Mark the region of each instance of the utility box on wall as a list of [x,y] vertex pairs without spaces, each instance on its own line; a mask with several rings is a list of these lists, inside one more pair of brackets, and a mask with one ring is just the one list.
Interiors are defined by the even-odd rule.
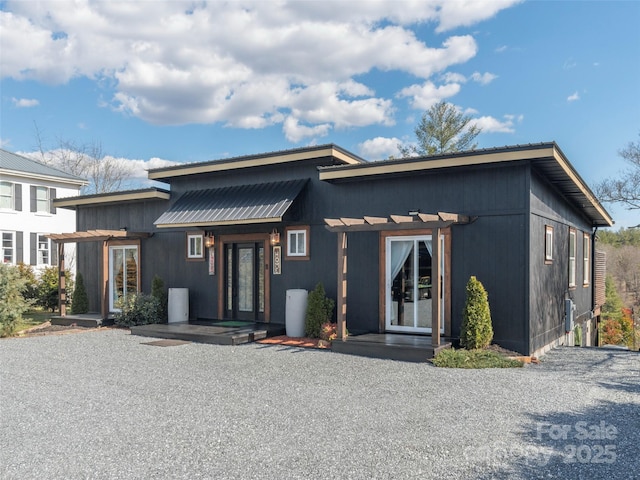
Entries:
[[189,290],[186,288],[168,288],[168,323],[188,322],[189,318]]

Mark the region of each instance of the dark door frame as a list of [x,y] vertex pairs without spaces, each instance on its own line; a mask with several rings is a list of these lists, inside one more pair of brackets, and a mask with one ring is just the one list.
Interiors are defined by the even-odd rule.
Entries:
[[220,235],[216,244],[216,254],[218,255],[216,269],[218,273],[218,318],[225,318],[225,303],[226,294],[225,289],[226,277],[225,254],[226,246],[230,244],[245,243],[256,243],[263,242],[264,248],[264,266],[265,270],[264,281],[264,322],[270,322],[270,279],[271,249],[269,241],[270,238],[268,233],[257,233],[253,234]]

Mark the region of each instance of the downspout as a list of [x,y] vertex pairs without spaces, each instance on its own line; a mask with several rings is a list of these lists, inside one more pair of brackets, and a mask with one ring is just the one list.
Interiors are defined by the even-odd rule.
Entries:
[[[591,320],[595,318],[596,300],[596,264],[595,266],[596,258],[596,241],[598,228],[596,225],[593,229],[591,237],[591,258],[590,260],[591,264],[590,266],[591,270],[590,274],[591,280],[591,292],[592,298],[591,303],[592,305],[590,319]],[[592,335],[589,341],[597,339],[597,344],[599,344],[599,323],[597,320],[592,324],[595,329],[595,337]]]

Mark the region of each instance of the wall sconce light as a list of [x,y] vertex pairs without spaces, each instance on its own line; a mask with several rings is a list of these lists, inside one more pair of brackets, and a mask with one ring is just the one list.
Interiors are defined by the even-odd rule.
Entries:
[[420,209],[412,209],[408,211],[408,215],[412,216],[416,216],[420,213]]
[[205,247],[210,248],[214,246],[215,244],[215,240],[214,235],[210,232],[208,232],[205,237]]
[[274,228],[270,234],[270,241],[271,245],[276,245],[280,243],[280,235],[278,231]]

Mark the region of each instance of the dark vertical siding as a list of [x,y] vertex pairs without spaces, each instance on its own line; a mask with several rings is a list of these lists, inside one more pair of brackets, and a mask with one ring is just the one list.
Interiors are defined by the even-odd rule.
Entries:
[[[570,207],[552,186],[532,171],[531,180],[531,246],[529,256],[530,272],[530,352],[535,351],[562,337],[565,332],[565,298],[571,298],[576,305],[575,319],[579,322],[589,318],[592,307],[592,285],[583,286],[583,233],[591,235],[592,231],[590,224],[580,213]],[[569,289],[569,241],[570,229],[576,229],[576,286]],[[545,225],[553,226],[554,236],[553,261],[545,265],[544,249],[545,245]]]

